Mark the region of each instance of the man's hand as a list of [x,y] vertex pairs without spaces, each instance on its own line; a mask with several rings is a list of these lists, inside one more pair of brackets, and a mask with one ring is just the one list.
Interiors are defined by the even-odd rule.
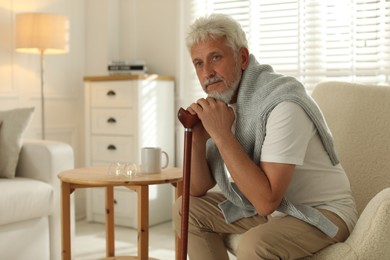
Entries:
[[[204,128],[201,119],[199,122],[192,127],[192,143],[196,145],[205,145],[206,141],[210,138],[210,136]],[[192,107],[192,106],[197,103],[193,103],[190,107],[187,108],[187,112],[188,110],[192,115],[196,115],[198,116],[196,112]]]
[[192,112],[196,113],[200,119],[204,128],[208,135],[216,141],[219,139],[223,139],[227,134],[231,134],[231,130],[235,117],[233,110],[225,103],[216,99],[208,97],[207,99],[201,98],[195,103],[191,104],[189,108]]

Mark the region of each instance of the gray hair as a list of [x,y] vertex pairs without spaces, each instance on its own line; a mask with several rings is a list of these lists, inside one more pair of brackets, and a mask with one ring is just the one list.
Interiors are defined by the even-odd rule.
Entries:
[[240,24],[228,15],[220,14],[211,14],[211,15],[198,18],[191,26],[186,39],[186,44],[189,51],[195,45],[209,38],[216,39],[226,37],[226,42],[228,46],[232,48],[235,53],[242,47],[248,48],[248,44],[245,33],[242,28]]

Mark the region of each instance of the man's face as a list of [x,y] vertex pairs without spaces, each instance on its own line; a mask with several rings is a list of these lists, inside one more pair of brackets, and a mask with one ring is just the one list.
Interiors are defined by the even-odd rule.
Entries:
[[242,75],[242,70],[247,68],[243,66],[243,59],[241,53],[234,54],[233,49],[226,45],[226,41],[225,38],[213,39],[210,38],[195,45],[191,49],[191,57],[199,80],[204,91],[211,97],[224,101],[225,103],[229,103],[236,92]]

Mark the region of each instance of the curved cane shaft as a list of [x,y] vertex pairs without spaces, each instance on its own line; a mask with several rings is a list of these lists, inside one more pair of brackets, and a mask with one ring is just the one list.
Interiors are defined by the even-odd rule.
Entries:
[[180,108],[178,114],[178,118],[185,128],[184,143],[184,149],[183,172],[183,191],[182,200],[181,233],[181,243],[180,245],[181,249],[180,260],[187,260],[188,232],[189,205],[189,194],[190,180],[191,160],[192,138],[192,128],[198,121],[199,123],[199,118],[195,115],[190,114],[190,113],[182,108]]

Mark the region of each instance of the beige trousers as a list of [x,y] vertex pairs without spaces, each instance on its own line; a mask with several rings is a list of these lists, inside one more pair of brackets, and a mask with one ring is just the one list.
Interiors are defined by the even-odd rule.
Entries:
[[[256,216],[242,219],[230,224],[226,223],[220,210],[217,205],[226,199],[221,193],[215,192],[210,192],[202,197],[190,197],[189,227],[188,244],[188,253],[191,260],[228,260],[229,258],[222,237],[223,234],[237,233],[242,234],[239,243],[237,251],[237,260],[244,260],[269,259],[296,259],[312,255],[316,252],[327,246],[337,242],[343,241],[348,237],[349,233],[344,221],[335,214],[329,211],[320,209],[321,212],[339,228],[337,235],[332,239],[313,226],[295,218],[290,216],[280,217],[268,217]],[[180,236],[181,220],[181,197],[176,201],[173,211],[173,217],[176,231]]]

